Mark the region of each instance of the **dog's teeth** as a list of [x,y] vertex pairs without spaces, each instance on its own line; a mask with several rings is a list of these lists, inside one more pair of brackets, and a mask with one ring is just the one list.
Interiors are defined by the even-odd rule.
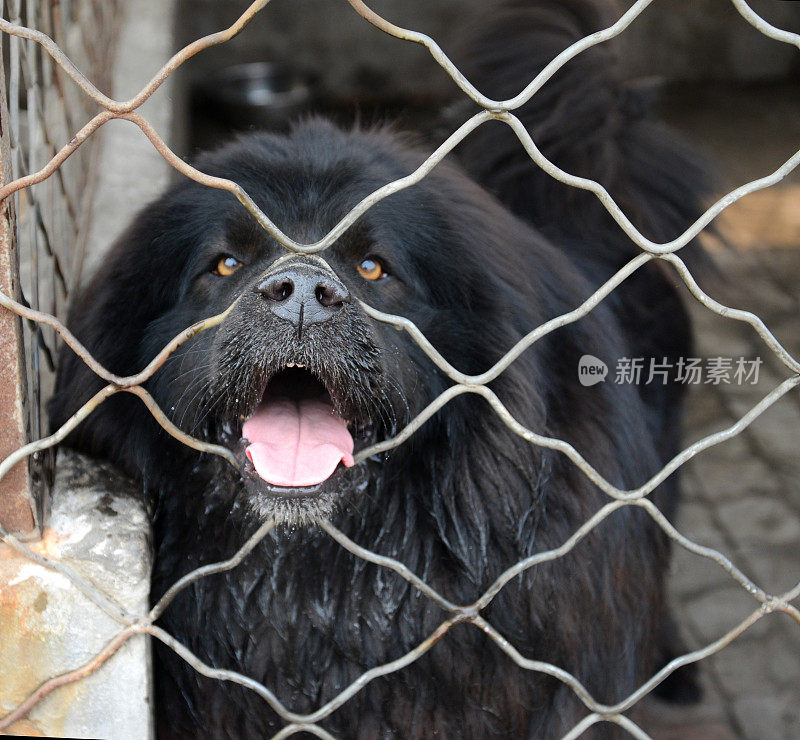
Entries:
[[305,368],[305,365],[300,363],[296,363],[296,367],[301,368]]
[[288,363],[287,363],[286,367],[291,368],[295,367],[295,363],[294,362],[290,362]]

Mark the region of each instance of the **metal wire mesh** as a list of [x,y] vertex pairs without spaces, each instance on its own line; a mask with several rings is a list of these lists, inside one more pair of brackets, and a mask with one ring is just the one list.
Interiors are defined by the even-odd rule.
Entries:
[[[78,284],[90,219],[97,148],[92,141],[85,156],[59,170],[39,187],[15,190],[13,200],[15,242],[19,247],[20,289],[23,302],[34,309],[61,316],[73,287]],[[34,171],[53,157],[62,141],[70,139],[77,122],[89,116],[94,105],[67,81],[60,66],[47,56],[41,45],[21,43],[20,36],[10,35],[8,53],[8,135],[11,172]],[[24,24],[41,29],[66,48],[81,66],[91,71],[101,85],[107,85],[107,62],[114,39],[114,3],[39,2],[8,0],[5,8],[12,24]],[[43,404],[52,389],[57,333],[39,323],[27,322],[22,326],[27,385],[26,426],[32,438],[38,438],[47,426]],[[33,455],[32,466],[39,469],[38,480],[46,478],[43,468],[49,464],[39,453]]]
[[[422,656],[456,624],[468,622],[484,632],[521,668],[548,674],[568,685],[585,706],[588,714],[564,737],[576,738],[597,722],[614,722],[639,739],[649,736],[624,714],[677,668],[716,653],[773,611],[785,612],[800,624],[800,609],[792,603],[800,597],[800,583],[781,595],[770,595],[751,580],[720,551],[691,541],[674,528],[647,497],[667,476],[702,451],[735,436],[800,383],[800,362],[788,353],[757,315],[718,303],[699,287],[677,252],[703,230],[721,211],[747,194],[777,183],[800,163],[800,150],[773,173],[738,188],[715,203],[686,231],[667,243],[654,243],[639,233],[601,184],[564,172],[546,159],[513,111],[531,98],[557,70],[577,54],[622,32],[654,0],[639,0],[612,26],[582,39],[558,55],[515,97],[502,101],[492,100],[473,87],[429,36],[392,25],[359,0],[347,0],[357,13],[386,33],[424,46],[464,93],[483,108],[445,140],[417,170],[378,189],[351,210],[325,237],[312,244],[301,244],[282,232],[237,183],[204,174],[176,156],[136,109],[190,56],[235,36],[270,0],[258,0],[229,28],[196,41],[177,53],[134,98],[123,102],[109,98],[84,76],[49,35],[20,25],[18,17],[0,21],[0,29],[12,37],[33,40],[102,110],[57,151],[52,147],[50,162],[35,172],[35,158],[25,162],[31,172],[0,188],[0,199],[21,196],[32,185],[56,176],[65,160],[107,121],[118,117],[135,123],[175,169],[203,185],[231,191],[266,231],[292,252],[307,254],[325,251],[375,203],[421,180],[463,139],[489,119],[501,120],[513,130],[533,161],[553,177],[572,186],[593,192],[641,252],[578,307],[530,331],[491,368],[480,375],[465,375],[446,361],[412,322],[401,316],[386,314],[362,303],[363,310],[374,319],[404,330],[454,383],[394,437],[362,451],[356,462],[401,444],[442,407],[462,393],[480,394],[508,427],[530,443],[563,452],[591,481],[609,495],[609,501],[557,548],[534,555],[511,566],[474,603],[462,605],[449,601],[398,561],[358,546],[330,523],[319,524],[326,533],[355,556],[393,571],[452,615],[413,650],[391,662],[371,668],[330,701],[309,714],[299,714],[284,706],[267,686],[236,671],[209,666],[154,623],[180,591],[203,577],[235,568],[274,526],[268,521],[228,560],[200,567],[177,581],[147,614],[132,614],[62,563],[33,551],[1,528],[2,540],[24,556],[67,577],[84,596],[120,623],[119,632],[88,663],[46,681],[17,708],[0,719],[0,730],[13,724],[53,690],[94,672],[134,635],[146,633],[163,642],[205,676],[240,684],[260,695],[287,724],[274,737],[283,738],[303,730],[327,739],[332,736],[318,724],[374,679],[400,670]],[[633,490],[621,490],[604,479],[572,445],[525,428],[509,412],[487,386],[528,348],[551,331],[582,318],[641,266],[657,258],[669,262],[697,300],[716,314],[750,324],[791,375],[734,424],[687,447],[648,481]],[[672,660],[625,699],[613,705],[600,704],[573,675],[555,665],[523,656],[480,614],[503,587],[521,572],[569,553],[599,523],[625,505],[643,508],[671,539],[690,552],[714,562],[755,599],[753,613],[715,641]],[[53,314],[0,295],[1,306],[59,335],[107,384],[55,433],[26,444],[0,463],[0,479],[23,458],[55,446],[109,396],[124,391],[138,396],[165,430],[189,446],[236,463],[228,449],[194,439],[173,425],[142,386],[178,347],[198,333],[220,324],[233,308],[190,327],[174,338],[140,373],[126,377],[115,376],[100,365]],[[772,26],[754,12],[744,0],[730,0],[742,17],[767,37],[800,48],[800,36]]]

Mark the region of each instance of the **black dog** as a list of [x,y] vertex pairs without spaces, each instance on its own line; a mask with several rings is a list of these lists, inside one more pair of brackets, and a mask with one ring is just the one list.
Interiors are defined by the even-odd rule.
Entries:
[[[154,498],[156,546],[153,598],[196,566],[227,558],[270,516],[283,522],[238,568],[194,583],[164,613],[163,626],[209,665],[237,670],[262,682],[295,712],[312,712],[369,669],[400,657],[432,633],[448,616],[399,576],[352,556],[312,523],[327,516],[357,543],[400,560],[455,603],[471,603],[507,568],[534,553],[557,547],[608,500],[564,455],[521,440],[478,396],[457,396],[396,450],[353,466],[353,453],[395,433],[452,383],[404,332],[369,318],[358,301],[410,318],[449,362],[466,374],[486,371],[529,330],[576,307],[638,251],[592,197],[562,186],[537,169],[501,123],[482,128],[460,149],[462,163],[521,219],[451,164],[440,165],[419,184],[378,203],[320,259],[289,256],[228,193],[182,181],[139,214],[74,308],[71,328],[101,363],[121,375],[136,371],[185,326],[237,303],[224,323],[184,344],[146,386],[170,418],[185,431],[235,450],[240,470],[213,456],[201,456],[166,435],[136,399],[115,395],[71,435],[71,445],[113,461],[143,482]],[[689,353],[689,327],[670,277],[649,264],[582,320],[551,333],[529,349],[489,386],[527,428],[571,442],[615,486],[641,485],[678,449],[679,386],[578,383],[578,362],[587,353],[613,364],[621,357],[672,358]],[[597,700],[622,700],[679,650],[664,601],[668,540],[644,511],[629,507],[618,510],[565,556],[534,567],[509,583],[482,614],[522,655],[553,663],[574,674]],[[363,737],[557,737],[572,728],[589,710],[556,678],[518,667],[479,628],[458,624],[416,663],[372,682],[319,724],[337,735]],[[602,179],[640,228],[656,239],[673,237],[699,213],[699,175],[617,80],[612,54],[605,46],[583,54],[555,77],[520,113],[546,154],[568,170]],[[285,136],[254,134],[200,159],[199,169],[239,182],[284,231],[303,241],[317,240],[363,197],[421,164],[426,154],[388,130],[346,131],[314,119]],[[607,22],[591,3],[540,1],[497,7],[468,41],[467,75],[494,96],[516,93],[556,52]],[[163,737],[263,737],[284,725],[261,697],[239,686],[202,677],[170,650],[155,648],[159,731]],[[51,418],[59,426],[101,383],[69,352],[63,358]],[[652,496],[670,514],[678,495],[674,478]],[[611,725],[597,725],[596,736],[614,733]]]

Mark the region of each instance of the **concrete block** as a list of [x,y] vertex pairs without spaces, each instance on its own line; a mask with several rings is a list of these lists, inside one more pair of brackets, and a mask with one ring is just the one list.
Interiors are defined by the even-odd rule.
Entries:
[[[71,453],[60,453],[51,508],[42,540],[30,546],[34,551],[66,565],[130,612],[143,615],[148,609],[151,559],[148,516],[143,502],[130,482],[107,466]],[[108,643],[123,626],[82,594],[65,575],[33,562],[3,543],[0,554],[0,717],[10,713],[47,679],[81,667]],[[24,719],[7,728],[10,733],[83,738],[106,738],[144,740],[152,736],[149,644],[144,635],[136,635],[93,674],[51,692]]]

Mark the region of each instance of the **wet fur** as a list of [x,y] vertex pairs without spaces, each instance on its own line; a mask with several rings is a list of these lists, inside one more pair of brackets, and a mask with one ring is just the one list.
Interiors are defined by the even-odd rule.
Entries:
[[[228,558],[269,515],[297,522],[325,514],[358,544],[398,559],[455,603],[472,603],[504,570],[525,557],[559,546],[608,500],[565,456],[521,439],[477,396],[455,398],[397,450],[349,470],[340,489],[316,509],[292,511],[254,495],[224,461],[190,451],[165,435],[135,398],[110,398],[70,439],[72,446],[109,459],[140,480],[152,496],[156,554],[152,591],[154,601],[179,577],[199,565]],[[221,425],[252,407],[270,365],[301,356],[329,378],[341,406],[376,423],[382,436],[390,436],[451,384],[406,334],[367,318],[355,302],[339,319],[297,340],[264,314],[250,288],[282,251],[230,195],[183,180],[141,212],[74,307],[70,326],[100,362],[120,375],[138,371],[168,340],[189,324],[241,300],[225,324],[186,343],[146,386],[174,421],[195,435],[215,440]],[[484,190],[452,164],[440,165],[419,184],[378,204],[324,256],[355,296],[382,310],[409,316],[452,365],[469,374],[485,371],[528,331],[576,307],[637,251],[593,202],[546,179],[497,126],[480,130],[461,151],[461,160]],[[369,669],[400,657],[430,635],[447,616],[400,577],[352,556],[313,525],[278,527],[237,569],[196,582],[172,603],[159,623],[204,661],[260,680],[295,712],[313,712]],[[637,487],[659,469],[677,446],[680,391],[673,385],[638,388],[608,382],[586,389],[578,383],[578,360],[584,353],[607,359],[688,354],[690,328],[670,279],[657,267],[646,269],[584,318],[541,339],[490,384],[512,415],[531,430],[571,442],[613,485]],[[632,692],[679,648],[663,597],[669,542],[643,510],[624,507],[594,529],[567,555],[532,568],[509,583],[482,614],[524,656],[553,663],[573,673],[599,702],[616,702]],[[337,735],[352,737],[558,737],[589,711],[556,679],[518,667],[480,629],[458,624],[424,656],[399,672],[373,681],[319,724]],[[342,131],[323,120],[298,124],[288,137],[254,134],[200,159],[199,169],[237,181],[291,236],[307,242],[323,236],[360,198],[418,166],[427,154],[388,129]],[[545,151],[594,176],[609,175],[642,226],[671,237],[698,212],[698,193],[685,188],[687,161],[640,112],[626,113],[626,92],[614,76],[613,61],[589,52],[544,88],[543,101],[564,99],[596,68],[609,84],[585,88],[581,101],[600,117],[592,148],[564,123],[581,117],[532,102],[522,120],[551,116]],[[284,724],[257,694],[232,684],[203,678],[172,652],[156,643],[156,699],[161,737],[256,737],[273,735]],[[595,29],[600,17],[589,3],[506,3],[473,43],[473,80],[492,95],[502,67],[518,87],[571,40]],[[57,426],[101,385],[75,357],[64,353],[51,412]],[[247,270],[225,284],[203,277],[209,257],[234,250],[247,255]],[[369,253],[384,256],[395,277],[388,284],[361,281],[352,266]],[[673,478],[652,496],[670,514],[678,498]],[[486,54],[514,31],[520,40],[505,61]],[[613,725],[597,725],[595,737],[614,735]],[[655,166],[670,177],[649,180]]]

